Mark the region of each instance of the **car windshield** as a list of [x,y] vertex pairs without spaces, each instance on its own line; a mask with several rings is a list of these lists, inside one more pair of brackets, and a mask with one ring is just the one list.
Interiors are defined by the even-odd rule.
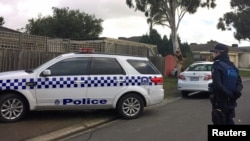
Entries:
[[210,64],[194,64],[190,66],[189,66],[186,71],[211,71],[212,65]]

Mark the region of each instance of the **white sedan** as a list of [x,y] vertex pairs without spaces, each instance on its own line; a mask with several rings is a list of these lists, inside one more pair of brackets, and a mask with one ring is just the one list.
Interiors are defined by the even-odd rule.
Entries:
[[201,91],[205,92],[209,92],[208,85],[210,83],[212,83],[212,78],[211,71],[213,62],[204,61],[202,62],[195,62],[188,67],[182,72],[180,74],[178,77],[178,81],[177,86],[178,84],[178,89],[181,93],[183,97],[189,96],[188,95],[189,93],[194,92],[201,92]]

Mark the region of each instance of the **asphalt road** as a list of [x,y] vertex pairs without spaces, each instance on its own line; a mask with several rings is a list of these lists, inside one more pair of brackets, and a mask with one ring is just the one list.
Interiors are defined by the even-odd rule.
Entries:
[[[29,140],[36,141],[48,141],[66,134],[65,129],[68,132],[73,132],[76,124],[82,126],[86,128],[90,127],[94,124],[98,124],[104,120],[102,119],[106,119],[106,121],[112,120],[112,119],[117,117],[117,113],[113,110],[73,110],[71,111],[42,111],[32,112],[23,120],[19,122],[13,123],[0,123],[0,141],[25,141]],[[62,130],[63,133],[58,132]],[[49,134],[53,133],[53,135]]]
[[[207,128],[210,123],[211,125],[211,105],[208,97],[200,93],[193,95],[187,99],[181,98],[177,100],[162,106],[150,110],[146,110],[142,117],[134,120],[117,120],[111,123],[91,129],[91,130],[76,134],[70,137],[64,138],[64,141],[128,141],[167,141],[165,140],[174,141],[207,141]],[[236,113],[235,124],[250,124],[250,110],[249,106],[250,100],[250,81],[246,81],[244,84],[243,95],[238,101],[238,106],[236,109]]]

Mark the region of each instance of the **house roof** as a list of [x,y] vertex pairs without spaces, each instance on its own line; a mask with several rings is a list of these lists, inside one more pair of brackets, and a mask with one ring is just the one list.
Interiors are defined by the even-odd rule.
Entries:
[[[209,52],[212,48],[213,50],[214,46],[218,43],[210,43],[206,44],[191,44],[190,47],[191,51],[194,52],[202,52],[200,51]],[[232,47],[228,45],[227,45],[229,48],[229,52],[242,52],[242,50],[240,48],[242,47]]]
[[140,42],[140,38],[141,40],[142,36],[134,36],[132,37],[127,38],[125,37],[120,37],[117,39],[125,40],[129,41]]
[[239,47],[239,50],[242,52],[250,52],[250,46],[247,46],[243,47]]
[[16,30],[11,29],[6,27],[0,26],[0,31],[10,32],[15,33],[22,33]]

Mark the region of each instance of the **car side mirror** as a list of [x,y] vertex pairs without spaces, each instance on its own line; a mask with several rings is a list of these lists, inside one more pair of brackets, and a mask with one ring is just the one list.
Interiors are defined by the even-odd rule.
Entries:
[[51,75],[51,70],[47,69],[42,72],[42,76],[46,76],[44,77],[49,76]]

